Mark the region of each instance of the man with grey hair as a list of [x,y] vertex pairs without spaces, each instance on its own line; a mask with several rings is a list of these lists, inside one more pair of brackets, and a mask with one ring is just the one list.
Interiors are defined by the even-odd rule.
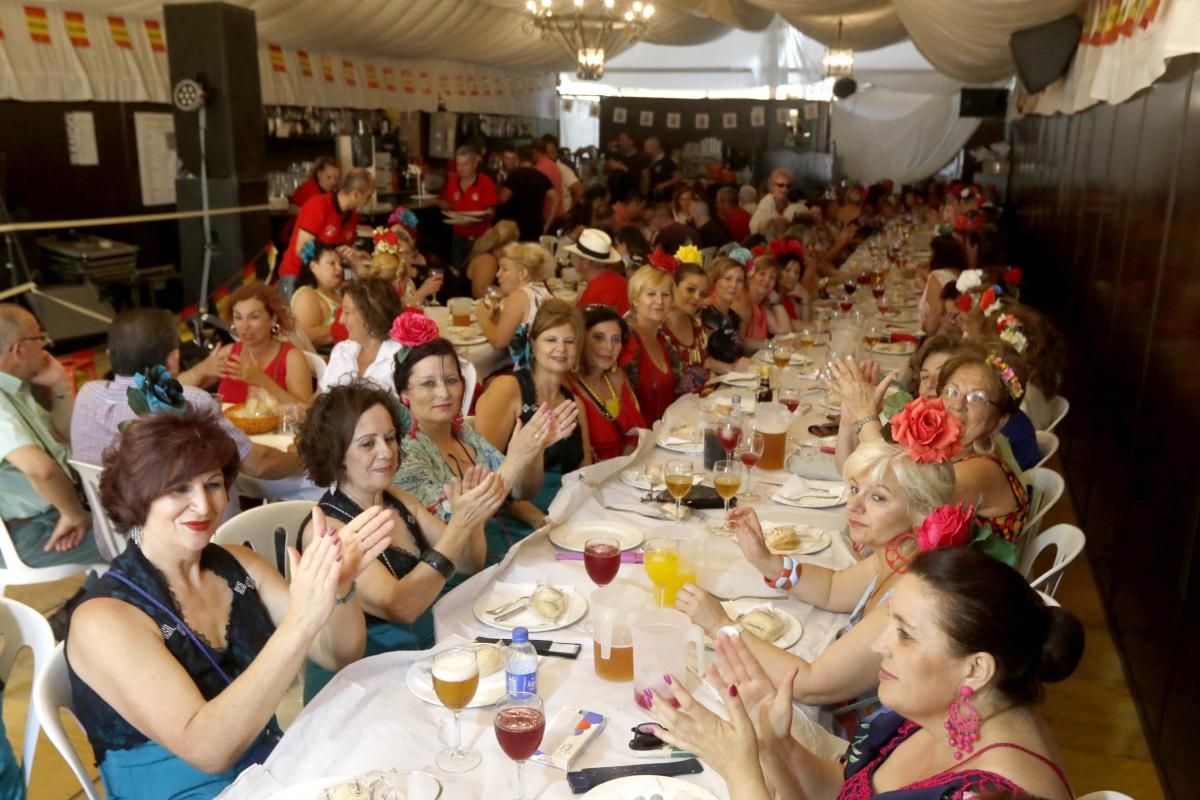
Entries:
[[[0,303],[0,516],[22,561],[33,568],[69,563],[98,564],[103,562],[91,532],[91,517],[82,504],[69,459],[67,440],[74,400],[72,386],[62,364],[46,350],[51,342],[34,316],[20,305]],[[48,388],[51,399],[49,412],[34,396],[33,386]]]
[[455,152],[455,172],[449,175],[438,199],[438,205],[444,210],[459,215],[463,222],[452,225],[451,260],[453,265],[460,266],[465,263],[476,240],[491,227],[498,199],[496,185],[490,176],[479,172],[479,155],[472,146],[460,146]]
[[694,200],[690,207],[690,213],[693,225],[700,234],[700,242],[698,246],[702,248],[720,248],[731,240],[730,234],[722,224],[711,217],[708,203],[703,200]]
[[301,254],[309,240],[335,247],[345,263],[370,257],[369,255],[354,248],[359,218],[358,210],[369,203],[375,192],[374,177],[366,168],[356,168],[347,172],[338,191],[320,194],[306,201],[299,214],[288,247],[280,261],[279,272],[279,288],[285,302],[289,302],[302,265]]
[[760,233],[769,220],[781,218],[790,223],[796,214],[805,211],[807,207],[803,204],[789,204],[788,194],[792,186],[792,175],[787,169],[777,168],[770,175],[768,181],[768,193],[762,198],[753,214],[750,224],[750,234]]

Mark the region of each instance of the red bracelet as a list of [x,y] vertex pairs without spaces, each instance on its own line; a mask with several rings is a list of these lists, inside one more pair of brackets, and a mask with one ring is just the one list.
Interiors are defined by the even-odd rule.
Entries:
[[780,571],[778,577],[773,579],[764,575],[764,583],[771,588],[775,588],[786,590],[796,585],[798,581],[802,568],[801,563],[785,555],[783,568]]

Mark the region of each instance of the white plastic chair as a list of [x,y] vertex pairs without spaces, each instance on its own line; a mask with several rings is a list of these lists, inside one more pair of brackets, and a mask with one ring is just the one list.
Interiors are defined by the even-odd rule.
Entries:
[[1059,395],[1049,399],[1049,420],[1044,427],[1045,432],[1052,432],[1057,425],[1064,419],[1068,412],[1070,407],[1070,402],[1064,397]]
[[[53,632],[47,620],[36,610],[14,600],[0,597],[0,634],[3,638],[4,646],[0,656],[0,681],[8,682],[15,661],[23,647],[29,647],[33,656],[33,672],[35,676],[52,658],[56,644]],[[27,713],[22,756],[22,770],[26,788],[29,784],[38,740],[39,724],[38,713],[31,701]]]
[[1053,597],[1039,590],[1035,590],[1044,603],[1048,607],[1061,607],[1061,604]]
[[[1081,529],[1073,525],[1061,523],[1039,534],[1025,550],[1020,563],[1020,571],[1029,580],[1031,586],[1053,597],[1056,593],[1066,568],[1071,562],[1083,552],[1087,539]],[[1032,579],[1030,575],[1039,554],[1052,545],[1056,548],[1054,559],[1050,568],[1038,577]]]
[[246,546],[275,566],[281,575],[287,577],[289,573],[286,546],[295,544],[299,537],[300,526],[309,515],[316,503],[305,500],[295,500],[270,503],[242,512],[219,527],[212,541],[220,545],[241,545]]
[[478,373],[476,367],[471,361],[460,358],[459,362],[462,373],[464,385],[461,413],[465,417],[470,416],[471,405],[478,382]]
[[709,247],[701,249],[702,263],[702,267],[707,270],[715,256],[717,248],[713,247]]
[[548,235],[539,236],[538,243],[549,252],[551,256],[557,259],[558,251],[560,245],[560,241],[559,237]]
[[317,383],[320,384],[327,366],[327,362],[318,354],[310,351],[302,350],[304,356]]
[[3,558],[5,566],[0,568],[0,596],[6,586],[25,585],[53,582],[79,574],[94,571],[100,576],[109,569],[107,563],[89,564],[70,563],[36,568],[25,564],[20,558],[6,525],[0,519],[0,554]]
[[99,485],[102,467],[71,459],[69,463],[79,475],[83,485],[84,492],[91,507],[93,524],[92,529],[100,554],[110,562],[124,551],[127,545],[127,540],[125,536],[117,532],[114,525],[105,512],[101,503]]
[[1039,460],[1032,469],[1043,467],[1056,453],[1059,447],[1060,441],[1056,435],[1047,431],[1035,431],[1039,454]]
[[87,772],[83,762],[71,743],[60,716],[60,709],[65,709],[78,724],[78,719],[75,714],[64,649],[64,644],[60,643],[53,649],[49,658],[36,674],[33,685],[32,710],[37,716],[46,735],[77,778],[88,800],[101,800]]
[[1112,790],[1099,790],[1077,798],[1076,800],[1135,800],[1131,796]]
[[1050,509],[1059,501],[1065,490],[1065,481],[1060,474],[1049,468],[1041,467],[1026,471],[1025,480],[1032,489],[1029,510],[1021,535],[1023,542],[1028,543],[1039,531],[1042,520]]

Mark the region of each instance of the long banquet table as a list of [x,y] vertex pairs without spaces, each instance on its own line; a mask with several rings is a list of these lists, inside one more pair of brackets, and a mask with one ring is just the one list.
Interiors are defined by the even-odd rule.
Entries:
[[[484,754],[482,764],[469,772],[452,776],[434,767],[434,755],[451,741],[450,711],[422,702],[406,686],[406,672],[414,663],[428,658],[432,651],[404,651],[366,658],[340,671],[291,725],[266,764],[248,769],[220,800],[266,799],[282,789],[322,777],[351,776],[379,768],[420,769],[436,775],[446,789],[442,797],[462,798],[515,793],[515,766],[499,749],[492,731],[493,708],[466,709],[462,714],[463,739]],[[556,548],[547,536],[555,524],[566,521],[616,519],[643,528],[646,534],[693,540],[698,544],[698,584],[721,598],[766,597],[803,623],[803,635],[790,651],[813,660],[830,644],[845,621],[845,615],[816,609],[765,585],[759,573],[745,561],[733,540],[710,532],[708,525],[722,516],[720,511],[700,512],[682,523],[648,518],[604,506],[637,506],[642,492],[624,484],[619,476],[624,469],[671,458],[691,458],[701,472],[701,457],[681,455],[656,446],[655,433],[645,430],[633,455],[597,464],[564,476],[563,487],[549,509],[550,523],[513,548],[501,563],[479,573],[442,598],[434,608],[439,650],[480,636],[505,637],[508,632],[478,621],[471,608],[498,581],[568,584],[586,598],[595,590],[580,561],[555,561]],[[610,683],[595,676],[588,614],[570,626],[533,636],[584,645],[578,659],[542,658],[538,678],[548,723],[562,707],[583,708],[605,714],[608,725],[571,768],[649,763],[630,756],[626,746],[632,726],[651,718],[633,702],[632,683]],[[810,424],[829,421],[813,366],[787,369],[782,383],[809,390],[789,429],[789,443],[806,445],[807,457],[789,460],[790,470],[809,478],[837,478],[833,456],[818,449],[806,430]],[[844,569],[856,560],[844,532],[845,505],[820,509],[787,507],[768,500],[775,487],[756,481],[762,500],[753,504],[764,519],[779,523],[801,523],[830,532],[832,543],[827,549],[799,560]],[[526,768],[525,787],[530,798],[572,797],[563,771],[532,762]],[[838,756],[845,745],[812,723],[816,709],[800,706],[793,732],[828,757]],[[678,399],[667,412],[672,425],[698,421],[704,401],[691,394]],[[709,769],[684,779],[723,798],[729,794],[716,772]],[[649,590],[651,585],[641,564],[622,564],[617,580]],[[874,355],[884,370],[906,371],[908,356]],[[719,696],[700,685],[697,697],[712,708],[720,708]],[[817,365],[824,364],[825,347],[805,351]]]

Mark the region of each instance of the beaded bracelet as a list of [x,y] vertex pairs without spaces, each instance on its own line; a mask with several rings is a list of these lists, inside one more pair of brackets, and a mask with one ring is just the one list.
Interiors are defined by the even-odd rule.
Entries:
[[767,586],[785,590],[797,585],[801,571],[801,563],[789,556],[784,556],[784,564],[778,576],[774,579],[764,576],[764,581]]
[[346,595],[342,597],[335,597],[335,606],[340,606],[345,604],[355,597],[357,589],[356,580],[352,580],[351,585]]

